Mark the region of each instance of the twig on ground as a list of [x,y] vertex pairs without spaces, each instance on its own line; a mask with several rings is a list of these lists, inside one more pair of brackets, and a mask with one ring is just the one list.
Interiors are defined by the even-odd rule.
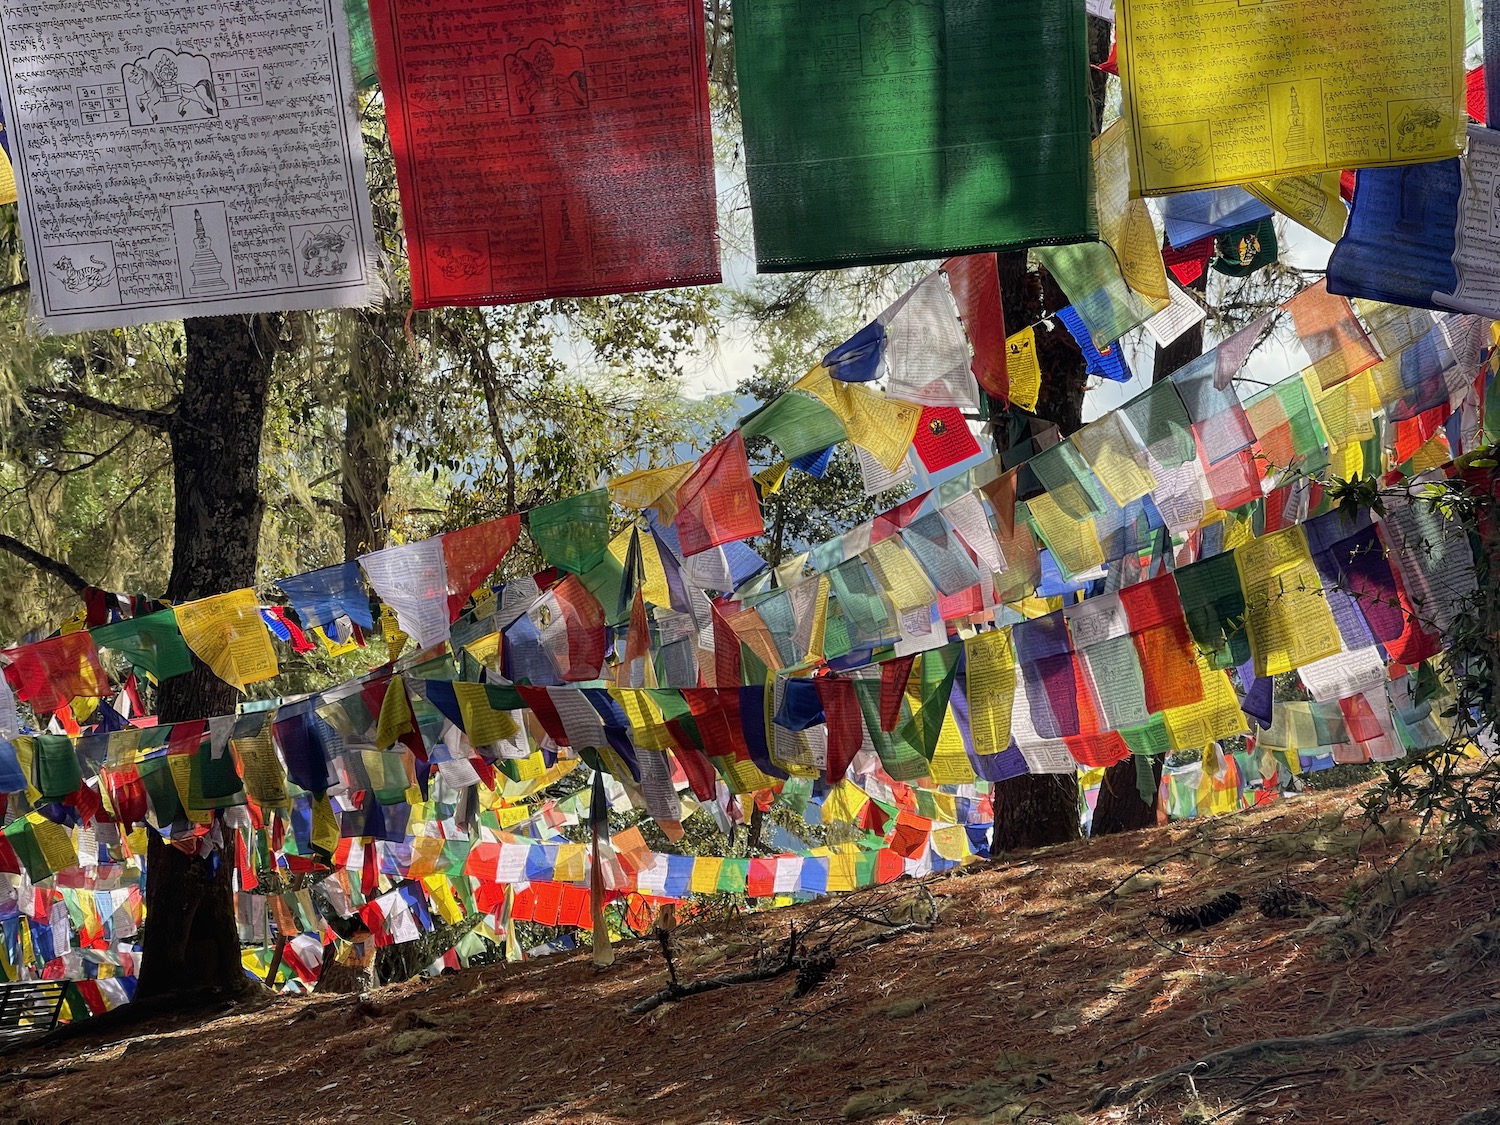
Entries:
[[1181,1064],[1153,1075],[1102,1091],[1091,1107],[1091,1112],[1135,1098],[1177,1077],[1199,1076],[1243,1059],[1269,1052],[1293,1053],[1313,1049],[1338,1047],[1367,1041],[1401,1039],[1425,1034],[1452,1027],[1500,1018],[1500,1003],[1465,1009],[1416,1024],[1391,1027],[1369,1026],[1344,1028],[1315,1035],[1296,1037],[1277,1037],[1253,1041],[1213,1053],[1200,1059]]

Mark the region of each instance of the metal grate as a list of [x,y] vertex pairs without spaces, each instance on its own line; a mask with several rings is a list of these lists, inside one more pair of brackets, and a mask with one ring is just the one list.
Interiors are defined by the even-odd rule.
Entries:
[[48,1032],[55,1026],[65,995],[68,981],[48,981],[0,983],[0,1044],[7,1044],[16,1040]]

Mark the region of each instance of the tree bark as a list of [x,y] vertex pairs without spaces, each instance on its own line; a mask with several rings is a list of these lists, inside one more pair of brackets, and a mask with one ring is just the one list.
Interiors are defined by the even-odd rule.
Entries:
[[[280,316],[198,318],[185,321],[186,355],[182,395],[167,428],[172,448],[175,497],[173,563],[166,594],[169,601],[183,602],[254,585],[263,509],[259,488],[260,447],[272,366],[278,345]],[[137,995],[143,998],[174,992],[207,989],[236,990],[244,985],[232,890],[233,854],[210,836],[192,838],[186,851],[149,832],[142,963]],[[195,657],[191,673],[161,683],[159,715],[164,724],[234,712],[239,694]]]
[[393,368],[400,362],[389,341],[400,338],[401,324],[394,314],[380,310],[353,310],[353,352],[345,403],[345,426],[341,456],[341,499],[346,561],[385,546],[387,537],[386,502],[389,492],[393,430],[388,414],[382,409],[397,375]]

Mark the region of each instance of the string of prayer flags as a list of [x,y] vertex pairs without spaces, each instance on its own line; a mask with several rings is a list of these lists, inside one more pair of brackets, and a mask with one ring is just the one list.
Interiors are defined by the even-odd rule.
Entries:
[[971,369],[980,387],[988,394],[1006,401],[1010,397],[1006,361],[1006,336],[996,256],[992,254],[978,254],[951,258],[943,263],[942,270],[947,275],[953,298],[973,352]]
[[153,613],[128,618],[90,630],[96,645],[122,653],[136,669],[146,672],[157,681],[188,673],[192,666],[192,657],[179,629],[174,612],[170,608]]
[[1462,178],[1461,161],[1454,159],[1362,171],[1357,175],[1352,208],[1345,233],[1335,246],[1327,265],[1326,286],[1328,293],[1418,308],[1434,308],[1434,293],[1451,293],[1458,285],[1453,260]]
[[374,625],[368,596],[360,580],[358,563],[352,560],[280,580],[276,583],[286,595],[306,628],[320,628],[331,637],[338,617],[343,616],[366,631],[373,629]]
[[512,303],[553,297],[603,294],[719,282],[713,160],[702,11],[679,0],[627,0],[599,16],[591,9],[536,5],[532,0],[502,0],[477,12],[460,0],[442,0],[438,7],[409,0],[373,0],[371,14],[400,193],[415,307]]
[[64,707],[74,698],[101,698],[109,693],[108,680],[100,663],[94,639],[84,630],[9,649],[0,652],[0,665],[20,700],[29,703],[37,713],[53,713]]
[[[1149,195],[1306,173],[1428,161],[1458,155],[1465,120],[1463,0],[1386,0],[1363,7],[1359,21],[1351,22],[1341,0],[1303,0],[1281,5],[1225,5],[1184,10],[1178,0],[1137,0],[1121,9],[1117,22],[1119,67],[1124,87],[1124,116],[1133,134],[1134,186]],[[1203,51],[1208,46],[1236,60],[1232,69],[1203,66]],[[1434,28],[1432,37],[1413,38],[1411,28]]]
[[746,456],[743,433],[732,431],[707,451],[677,491],[676,498],[679,509],[675,528],[683,557],[693,556],[714,547],[762,534],[764,526],[757,494]]
[[857,7],[804,5],[794,0],[738,0],[734,8],[737,65],[758,269],[769,272],[903,261],[1082,239],[1092,234],[1089,201],[1089,105],[1085,15],[1080,5],[1058,0],[1022,5],[931,4],[902,0]]
[[[67,3],[0,4],[0,39],[11,45],[60,29],[46,52],[7,53],[4,99],[12,156],[22,192],[18,217],[32,272],[32,311],[53,331],[80,331],[199,316],[369,305],[382,293],[343,6],[306,0],[241,14],[231,36],[212,41],[160,36],[159,26],[216,28],[219,10],[201,0],[170,0],[147,11],[115,6],[81,21]],[[140,207],[140,185],[108,170],[138,168],[151,179],[152,207]],[[74,112],[62,115],[39,90],[69,90]],[[198,158],[183,159],[179,148],[187,137]]]

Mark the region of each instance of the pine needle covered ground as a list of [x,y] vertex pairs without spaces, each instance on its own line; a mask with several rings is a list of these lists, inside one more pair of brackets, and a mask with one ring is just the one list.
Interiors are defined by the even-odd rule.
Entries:
[[[1478,1125],[1500,1101],[1500,862],[1478,854],[1437,875],[1403,826],[1382,835],[1364,829],[1347,791],[1306,796],[1242,814],[1060,847],[924,881],[938,918],[842,957],[801,997],[797,973],[705,992],[631,1016],[630,1009],[668,984],[659,944],[650,940],[622,944],[613,970],[595,973],[586,954],[484,968],[357,997],[280,998],[259,1009],[210,1017],[165,1017],[0,1058],[0,1120],[23,1122],[491,1122],[501,1125],[682,1125],[831,1122],[973,1125],[982,1122],[1402,1123]],[[744,971],[785,945],[789,925],[817,933],[829,904],[681,926],[672,940],[682,982]],[[928,902],[913,884],[891,891]]]

